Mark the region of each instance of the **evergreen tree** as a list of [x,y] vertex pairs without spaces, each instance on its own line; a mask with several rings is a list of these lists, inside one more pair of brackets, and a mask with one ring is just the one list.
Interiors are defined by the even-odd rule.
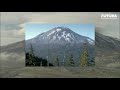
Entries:
[[57,66],[59,66],[59,60],[58,55],[55,60],[55,61],[54,65]]
[[71,54],[68,60],[68,65],[70,66],[74,66],[75,64],[73,59],[73,55]]
[[26,63],[25,61],[26,66],[29,66],[29,53],[27,51],[26,56]]
[[95,57],[92,57],[90,60],[88,65],[91,66],[95,66]]
[[85,67],[88,66],[88,51],[86,43],[84,43],[83,46],[83,51],[80,58],[81,58],[80,61],[80,65],[81,67]]
[[33,57],[34,56],[34,52],[32,44],[30,44],[30,53]]
[[34,56],[35,58],[34,54],[32,44],[31,43],[30,48],[29,61],[29,65],[32,66],[30,65],[35,65],[34,61],[35,63],[35,59]]
[[30,53],[26,53],[26,66],[32,66],[33,64],[33,59],[31,58],[33,58],[31,54]]
[[[35,56],[34,54],[32,45],[31,44],[30,51],[31,52],[27,52],[26,55],[26,66],[48,66],[48,64],[47,59],[40,57]],[[52,64],[49,65],[54,66]]]
[[42,66],[48,66],[48,63],[46,59],[42,59]]
[[41,59],[40,66],[42,66],[42,61]]

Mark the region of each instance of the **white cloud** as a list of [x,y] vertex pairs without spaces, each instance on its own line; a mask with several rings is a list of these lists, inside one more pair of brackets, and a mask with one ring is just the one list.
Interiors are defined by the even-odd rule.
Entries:
[[[26,23],[54,23],[52,24],[60,23],[58,24],[72,23],[77,24],[79,23],[90,24],[88,23],[93,24],[102,29],[98,29],[97,31],[106,35],[107,35],[119,38],[119,28],[116,28],[119,26],[118,19],[116,20],[101,20],[101,18],[100,16],[102,12],[1,12],[1,31],[3,35],[2,36],[2,45],[9,44],[14,42],[19,41],[24,39],[24,34],[25,30],[24,27]],[[8,39],[8,42],[4,42],[4,40],[7,41]],[[119,14],[118,12],[117,14]],[[110,32],[112,33],[109,33]]]
[[14,66],[14,69],[18,68],[22,67],[21,68],[25,66],[25,56],[24,52],[22,53],[16,54],[18,53],[12,53],[5,52],[1,53],[0,66],[1,64],[0,68],[1,70],[7,68],[13,68]]
[[19,29],[21,30],[1,30],[1,46],[4,45],[10,44],[13,43],[24,40],[25,34],[24,33],[24,29]]

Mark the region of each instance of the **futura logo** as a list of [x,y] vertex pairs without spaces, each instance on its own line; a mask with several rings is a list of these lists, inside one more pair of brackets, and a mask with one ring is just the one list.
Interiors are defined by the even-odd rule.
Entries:
[[113,14],[109,13],[110,14],[101,14],[101,19],[117,19],[117,14]]

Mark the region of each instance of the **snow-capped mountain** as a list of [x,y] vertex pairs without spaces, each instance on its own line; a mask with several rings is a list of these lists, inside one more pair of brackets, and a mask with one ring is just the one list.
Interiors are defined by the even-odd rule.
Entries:
[[[108,56],[109,53],[111,56],[115,54],[115,53],[119,53],[120,51],[120,39],[114,39],[116,38],[106,36],[96,32],[95,33],[95,56],[97,56],[100,60],[102,55],[107,56]],[[68,59],[69,55],[69,54],[73,54],[74,58],[74,60],[79,60],[80,56],[81,49],[80,44],[76,44],[72,45],[71,44],[63,45],[57,44],[59,45],[55,44],[50,44],[49,49],[49,58],[50,56],[53,61],[58,54],[60,59],[61,57],[63,61],[63,57],[66,56],[65,59]],[[17,53],[19,54],[24,53],[22,54],[26,53],[24,52],[26,49],[26,52],[30,50],[28,50],[29,48],[28,41],[30,41],[33,39],[26,41],[22,41],[11,44],[5,46],[1,46],[0,49],[1,47],[1,53],[7,52],[8,53]],[[32,44],[34,48],[35,52],[37,56],[41,56],[46,57],[48,54],[48,46],[43,44],[43,45],[38,42],[34,43],[36,44]],[[93,49],[94,47],[92,47],[89,49],[90,53],[93,53],[93,55],[90,56],[93,56],[94,54],[94,50]],[[40,36],[42,35],[41,33]],[[43,34],[45,34],[44,32]]]
[[30,45],[32,45],[34,50],[35,55],[39,57],[43,57],[45,58],[49,56],[50,59],[48,60],[50,61],[54,60],[56,56],[60,56],[59,57],[62,61],[65,57],[68,58],[70,54],[74,55],[74,58],[78,64],[79,60],[80,54],[81,53],[83,48],[83,44],[84,42],[87,43],[89,51],[90,57],[90,58],[94,57],[94,40],[91,39],[91,38],[80,35],[76,33],[70,29],[66,27],[56,27],[46,32],[42,33],[35,37],[26,41],[25,44],[25,48],[26,52],[29,52],[30,49]]
[[28,41],[31,43],[39,43],[40,45],[40,43],[44,44],[53,43],[61,44],[70,43],[81,43],[86,42],[90,44],[94,44],[94,40],[93,40],[88,37],[83,36],[78,34],[74,32],[70,29],[66,27],[56,27],[44,33],[39,34],[39,35],[34,38]]

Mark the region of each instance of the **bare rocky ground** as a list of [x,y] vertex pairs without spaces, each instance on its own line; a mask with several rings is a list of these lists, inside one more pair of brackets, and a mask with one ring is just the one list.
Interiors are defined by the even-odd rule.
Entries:
[[3,53],[1,54],[0,69],[0,77],[3,78],[119,78],[120,76],[120,60],[119,56],[115,54],[114,56],[110,56],[104,57],[104,56],[100,58],[96,57],[95,62],[96,60],[96,66],[94,67],[81,68],[79,67],[25,67],[24,60],[25,60],[24,55],[24,53],[19,55],[14,53],[9,54],[5,53]]
[[48,68],[42,67],[25,67],[23,68],[15,68],[17,69],[13,68],[3,68],[2,72],[0,72],[0,77],[3,78],[116,78],[120,77],[120,69],[116,68],[118,69],[114,68],[98,67],[96,68],[97,67],[84,68],[80,69],[79,67],[72,68],[68,67],[67,68],[61,67]]

